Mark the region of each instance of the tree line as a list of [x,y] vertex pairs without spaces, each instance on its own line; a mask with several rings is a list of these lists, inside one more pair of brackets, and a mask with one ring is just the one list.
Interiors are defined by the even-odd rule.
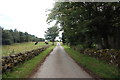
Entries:
[[113,48],[120,49],[120,2],[112,2],[114,3],[108,2],[93,2],[95,3],[89,2],[84,2],[86,3],[80,2],[56,2],[53,9],[52,8],[51,13],[48,14],[48,17],[47,22],[49,23],[55,20],[56,22],[55,26],[56,25],[60,25],[63,32],[62,35],[62,39],[63,43],[66,43],[71,45],[72,46],[80,45],[85,48],[97,48],[101,49],[106,48]]
[[13,29],[8,30],[4,29],[1,27],[0,28],[2,31],[2,45],[10,45],[14,43],[19,43],[28,42],[33,41],[31,42],[44,41],[44,39],[43,38],[39,38],[34,35],[28,34],[27,32],[23,32],[16,30],[18,29],[11,30]]

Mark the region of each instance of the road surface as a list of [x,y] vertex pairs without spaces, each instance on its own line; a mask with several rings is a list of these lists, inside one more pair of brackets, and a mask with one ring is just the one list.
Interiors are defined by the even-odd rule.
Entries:
[[40,66],[38,70],[31,78],[93,78],[81,68],[80,67],[80,66],[76,64],[74,60],[70,57],[69,56],[64,50],[64,48],[59,44],[61,43],[57,43],[56,47],[54,49],[46,59],[44,63]]

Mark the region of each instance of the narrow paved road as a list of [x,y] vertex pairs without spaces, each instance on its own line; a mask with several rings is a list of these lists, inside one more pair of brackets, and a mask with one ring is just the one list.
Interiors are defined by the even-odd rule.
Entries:
[[69,55],[65,52],[63,47],[58,43],[56,47],[54,49],[46,59],[42,66],[38,69],[38,71],[30,78],[91,78],[91,76],[79,67],[71,57],[69,57]]

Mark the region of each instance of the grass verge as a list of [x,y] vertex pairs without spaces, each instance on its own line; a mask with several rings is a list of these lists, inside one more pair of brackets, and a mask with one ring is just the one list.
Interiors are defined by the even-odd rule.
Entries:
[[38,63],[39,65],[50,52],[55,46],[52,46],[50,47],[41,53],[37,56],[30,60],[25,62],[25,63],[19,65],[12,69],[14,70],[12,72],[8,72],[5,74],[6,73],[2,74],[2,78],[27,78],[33,71],[38,65]]
[[118,75],[118,68],[112,65],[107,64],[104,62],[96,59],[92,57],[87,56],[83,54],[78,53],[80,52],[75,51],[68,46],[64,45],[63,46],[65,50],[76,62],[84,67],[91,72],[97,75],[101,78],[120,78]]

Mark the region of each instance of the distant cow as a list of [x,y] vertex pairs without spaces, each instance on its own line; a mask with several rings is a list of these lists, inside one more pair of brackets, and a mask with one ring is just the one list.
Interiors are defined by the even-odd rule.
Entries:
[[35,42],[35,45],[39,44],[37,43],[39,42]]
[[45,41],[45,44],[47,44],[49,43]]

